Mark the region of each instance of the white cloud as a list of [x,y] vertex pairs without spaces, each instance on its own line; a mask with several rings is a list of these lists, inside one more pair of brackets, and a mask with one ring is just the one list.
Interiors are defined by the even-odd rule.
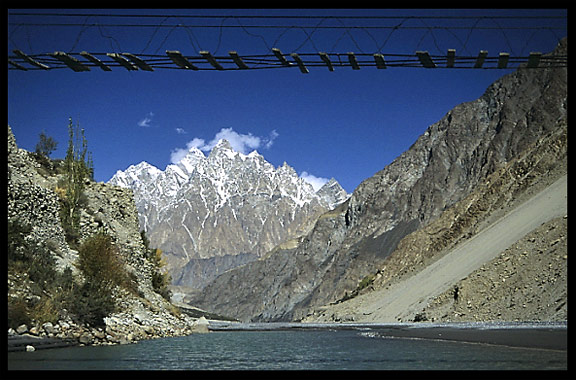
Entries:
[[180,128],[175,128],[175,130],[177,133],[178,134],[185,134],[187,133],[184,129]]
[[187,148],[187,150],[194,148],[197,148],[201,150],[206,150],[201,148],[205,147],[205,140],[200,138],[194,138],[194,139],[190,141],[186,144]]
[[186,143],[186,149],[182,148],[178,148],[171,151],[171,163],[178,163],[186,154],[190,149],[195,148],[199,149],[205,152],[211,151],[221,139],[226,139],[235,151],[246,154],[261,147],[268,149],[272,146],[275,139],[279,136],[275,129],[266,137],[255,136],[251,133],[245,134],[239,133],[230,128],[222,128],[214,137],[213,139],[207,142],[203,139],[197,137]]
[[241,134],[236,132],[231,128],[222,128],[209,143],[205,145],[204,149],[200,148],[201,150],[208,151],[212,149],[221,139],[226,139],[230,144],[235,151],[246,154],[255,149],[259,148],[261,144],[261,138],[253,135],[251,133],[245,134]]
[[154,115],[154,113],[153,112],[149,112],[145,117],[138,122],[138,126],[143,127],[150,127],[151,125],[152,118]]
[[325,184],[329,181],[329,178],[317,177],[305,171],[303,171],[300,175],[301,178],[312,185],[315,191],[317,191]]
[[205,139],[195,138],[187,143],[186,144],[186,148],[177,148],[172,150],[170,156],[171,163],[176,164],[181,161],[182,158],[187,154],[190,149],[195,148],[202,149],[205,145]]
[[279,135],[276,130],[273,130],[269,135],[269,137],[264,139],[264,146],[267,150],[268,149],[272,146],[274,141]]
[[176,164],[180,162],[188,152],[186,149],[175,149],[171,151],[170,156],[170,160],[172,164]]

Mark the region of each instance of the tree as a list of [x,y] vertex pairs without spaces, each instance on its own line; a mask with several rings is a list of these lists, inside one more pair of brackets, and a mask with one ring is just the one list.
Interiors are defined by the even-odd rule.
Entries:
[[44,131],[42,131],[39,136],[39,141],[36,146],[35,151],[36,153],[44,156],[49,157],[54,150],[56,150],[58,143],[53,138],[46,135]]
[[[69,241],[76,241],[79,230],[80,215],[79,210],[81,197],[83,196],[84,182],[86,178],[92,178],[93,172],[91,157],[87,149],[87,143],[84,134],[84,129],[80,129],[78,124],[74,126],[71,117],[69,120],[69,142],[66,156],[64,161],[65,173],[65,188],[66,194],[62,211],[62,223],[67,235]],[[86,158],[88,154],[88,162]]]

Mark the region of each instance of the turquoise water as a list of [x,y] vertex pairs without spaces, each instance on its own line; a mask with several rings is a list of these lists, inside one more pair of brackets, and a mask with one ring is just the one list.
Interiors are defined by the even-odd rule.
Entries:
[[363,330],[301,330],[297,331],[219,331],[208,334],[196,334],[191,336],[143,341],[137,344],[114,346],[77,347],[8,353],[8,369],[137,370],[417,370],[484,369],[488,370],[513,369],[567,369],[567,351],[531,349],[420,339],[388,338]]

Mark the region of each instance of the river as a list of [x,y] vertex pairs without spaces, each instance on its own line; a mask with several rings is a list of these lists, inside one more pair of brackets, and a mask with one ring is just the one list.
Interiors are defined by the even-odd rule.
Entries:
[[[436,339],[431,337],[445,335],[456,330],[427,328],[424,334],[411,334],[407,337],[389,333],[394,329],[399,332],[410,331],[410,326],[380,328],[376,327],[352,326],[346,329],[320,328],[296,328],[277,326],[265,329],[253,325],[240,329],[225,326],[208,334],[194,334],[190,336],[149,340],[127,345],[78,347],[38,350],[34,352],[8,352],[8,369],[103,370],[466,370],[470,369],[491,370],[567,370],[567,350],[536,347],[531,348]],[[539,331],[554,340],[566,339],[566,326],[558,328],[531,328],[534,332]],[[515,331],[523,335],[531,332],[514,327],[499,327],[500,335]],[[460,331],[483,333],[476,327],[471,329],[459,327]]]

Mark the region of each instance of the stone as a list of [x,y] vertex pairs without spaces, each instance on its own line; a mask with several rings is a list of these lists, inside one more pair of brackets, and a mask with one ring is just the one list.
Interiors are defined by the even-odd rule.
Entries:
[[26,324],[21,324],[23,325],[18,326],[16,330],[17,333],[19,334],[23,334],[28,332],[28,328]]
[[209,323],[204,316],[202,316],[194,323],[191,329],[192,333],[208,333],[209,331],[209,327],[208,329]]
[[78,339],[80,343],[84,344],[88,344],[92,342],[93,340],[93,336],[89,332],[85,332],[81,334]]
[[120,336],[117,340],[117,341],[120,345],[124,345],[129,344],[131,343],[131,339],[130,341],[129,336]]
[[42,327],[47,334],[52,334],[56,333],[56,330],[54,326],[51,322],[47,322],[43,324]]
[[97,338],[103,340],[101,339],[105,339],[106,335],[105,331],[97,330],[95,331],[94,331],[93,335]]
[[27,345],[26,348],[26,352],[33,352],[35,351],[35,347],[31,345]]

